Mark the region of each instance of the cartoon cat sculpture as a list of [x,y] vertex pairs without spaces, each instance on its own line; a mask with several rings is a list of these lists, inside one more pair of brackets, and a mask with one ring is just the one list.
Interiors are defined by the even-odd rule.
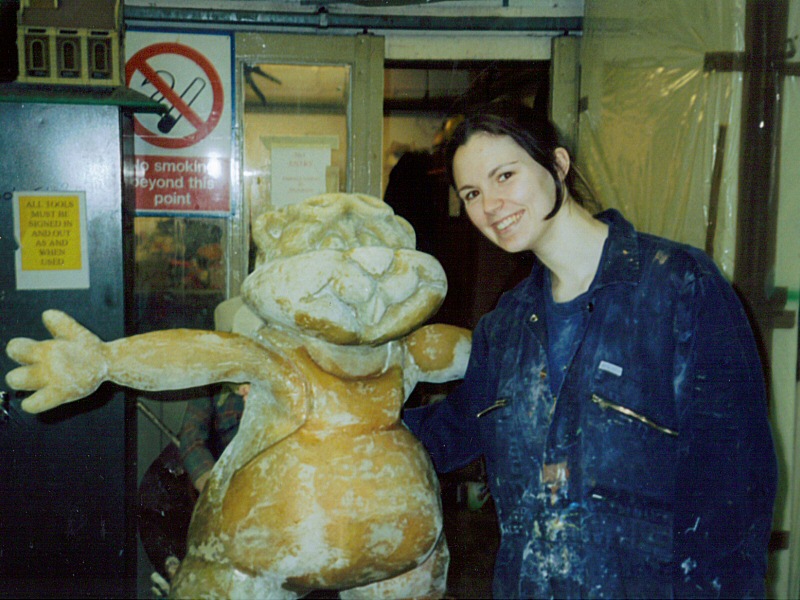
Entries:
[[399,419],[401,407],[418,381],[440,382],[462,378],[469,354],[470,332],[456,327],[423,324],[436,312],[446,293],[446,276],[435,258],[416,251],[413,228],[379,199],[357,194],[327,194],[261,216],[252,227],[258,251],[255,268],[241,288],[245,306],[233,317],[233,333],[182,329],[157,331],[104,343],[64,313],[49,309],[42,318],[54,339],[40,342],[18,337],[7,345],[7,355],[22,365],[6,375],[13,389],[35,391],[21,405],[29,412],[39,412],[89,395],[105,380],[140,390],[175,390],[218,382],[250,382],[251,388],[238,434],[219,460],[193,514],[188,537],[188,552],[171,584],[170,596],[198,598],[296,598],[316,589],[338,589],[342,598],[440,597],[444,594],[449,556],[443,534],[438,483],[426,452]]

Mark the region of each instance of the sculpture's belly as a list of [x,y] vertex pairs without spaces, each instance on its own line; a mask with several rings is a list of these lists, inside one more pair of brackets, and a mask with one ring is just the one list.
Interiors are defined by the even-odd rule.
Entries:
[[418,441],[402,426],[386,430],[356,435],[339,430],[320,438],[302,429],[265,452],[233,476],[223,503],[221,518],[223,532],[231,536],[228,557],[240,568],[257,572],[265,570],[285,575],[292,586],[299,588],[345,587],[360,585],[402,572],[414,566],[433,547],[441,529],[441,514],[436,479],[427,456]]

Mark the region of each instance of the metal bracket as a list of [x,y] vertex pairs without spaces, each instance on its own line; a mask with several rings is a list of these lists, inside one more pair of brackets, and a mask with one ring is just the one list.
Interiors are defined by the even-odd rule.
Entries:
[[784,287],[775,287],[767,300],[767,309],[772,319],[772,325],[774,329],[790,329],[794,328],[795,322],[795,312],[786,310],[784,308],[788,301],[788,288]]
[[704,55],[704,61],[703,68],[704,72],[718,71],[719,72],[742,72],[749,68],[748,60],[743,52],[709,52]]
[[[704,55],[703,71],[708,72],[714,71],[723,72],[744,72],[752,70],[755,60],[744,52],[709,52]],[[797,54],[797,46],[795,38],[787,38],[786,43],[786,50],[781,53],[776,53],[768,57],[766,61],[770,69],[778,71],[785,76],[795,76],[800,75],[800,62],[786,62]]]

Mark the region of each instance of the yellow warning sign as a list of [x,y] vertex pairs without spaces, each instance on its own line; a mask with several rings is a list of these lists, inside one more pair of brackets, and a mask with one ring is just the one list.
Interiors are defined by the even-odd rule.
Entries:
[[27,196],[19,195],[19,221],[21,244],[21,266],[23,271],[50,270],[82,270],[81,219],[81,204],[79,195],[33,195]]

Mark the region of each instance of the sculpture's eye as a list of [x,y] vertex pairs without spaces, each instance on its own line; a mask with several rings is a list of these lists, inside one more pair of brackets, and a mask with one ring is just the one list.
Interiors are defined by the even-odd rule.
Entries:
[[358,234],[358,245],[363,247],[386,246],[385,242],[372,232],[368,229],[362,229]]
[[329,234],[323,238],[320,242],[318,246],[319,249],[345,250],[349,248],[349,246],[345,240],[337,234]]

